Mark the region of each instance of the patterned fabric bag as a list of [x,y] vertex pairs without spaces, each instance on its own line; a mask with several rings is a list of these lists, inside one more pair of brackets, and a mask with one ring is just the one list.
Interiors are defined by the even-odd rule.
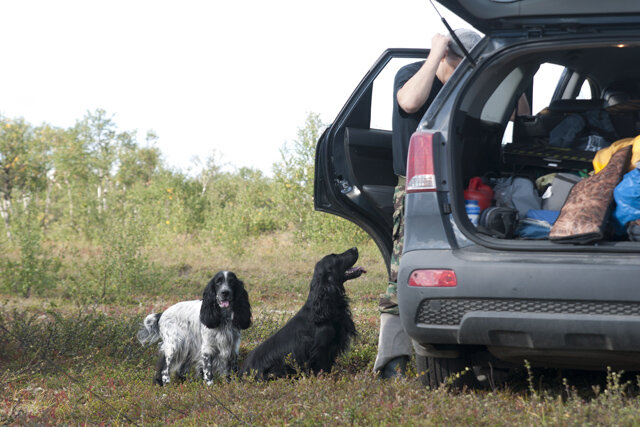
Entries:
[[562,208],[558,219],[553,226],[549,235],[550,240],[557,243],[566,243],[589,244],[603,239],[605,226],[611,211],[614,190],[622,178],[631,154],[631,146],[627,146],[614,153],[607,166],[598,173],[575,184]]

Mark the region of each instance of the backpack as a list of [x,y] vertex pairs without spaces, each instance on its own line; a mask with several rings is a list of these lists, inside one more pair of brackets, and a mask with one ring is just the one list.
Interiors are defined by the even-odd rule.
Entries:
[[482,233],[495,237],[505,239],[510,239],[514,237],[517,226],[518,226],[519,216],[518,209],[507,207],[489,207],[480,214],[477,230]]
[[638,220],[632,221],[627,224],[627,234],[630,241],[640,241],[640,219]]
[[536,190],[534,183],[529,179],[521,177],[508,177],[496,179],[494,189],[494,197],[497,206],[515,208],[519,213],[520,217],[525,217],[529,210],[540,210],[542,205],[542,201]]

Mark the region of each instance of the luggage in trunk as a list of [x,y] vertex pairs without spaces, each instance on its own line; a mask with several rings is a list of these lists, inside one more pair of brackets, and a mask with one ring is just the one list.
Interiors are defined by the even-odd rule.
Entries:
[[613,198],[613,191],[622,178],[631,153],[631,147],[627,146],[621,149],[614,154],[606,167],[598,173],[575,184],[561,210],[559,217],[553,226],[549,235],[550,240],[557,243],[571,243],[588,244],[604,239],[604,230],[610,214]]

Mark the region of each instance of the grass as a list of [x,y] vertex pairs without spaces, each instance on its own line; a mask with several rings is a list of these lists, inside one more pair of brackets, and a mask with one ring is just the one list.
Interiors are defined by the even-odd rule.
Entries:
[[[331,374],[265,382],[243,381],[219,381],[209,388],[195,378],[163,388],[152,385],[156,348],[139,346],[134,335],[144,315],[162,310],[177,301],[199,297],[207,279],[218,269],[233,269],[247,286],[253,309],[254,325],[244,333],[240,358],[281,326],[305,300],[314,264],[323,254],[348,249],[318,245],[299,245],[288,233],[256,238],[242,257],[235,256],[216,246],[183,239],[149,253],[151,263],[162,266],[162,278],[157,285],[115,301],[76,299],[61,286],[43,298],[0,297],[0,424],[63,424],[212,425],[437,425],[450,424],[497,425],[637,425],[640,421],[640,407],[636,381],[611,372],[587,381],[584,376],[564,377],[553,371],[527,370],[516,372],[508,386],[494,390],[453,392],[445,389],[429,390],[421,387],[414,373],[402,380],[380,381],[371,372],[376,353],[378,322],[377,295],[385,289],[386,275],[381,257],[373,244],[360,245],[360,264],[366,267],[369,273],[347,285],[359,337]],[[75,261],[81,265],[91,260],[91,248],[75,248]],[[69,260],[63,260],[63,269],[72,269]]]

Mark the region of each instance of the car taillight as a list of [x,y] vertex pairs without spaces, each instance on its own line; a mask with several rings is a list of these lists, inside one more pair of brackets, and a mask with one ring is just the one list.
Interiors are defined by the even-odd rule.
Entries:
[[416,270],[411,273],[408,284],[409,286],[418,287],[453,287],[457,286],[457,278],[455,272],[452,270],[438,270],[427,269],[423,270]]
[[407,177],[406,192],[410,193],[432,191],[436,191],[436,179],[434,170],[433,147],[433,133],[427,132],[415,132],[412,136],[410,142],[407,163]]

